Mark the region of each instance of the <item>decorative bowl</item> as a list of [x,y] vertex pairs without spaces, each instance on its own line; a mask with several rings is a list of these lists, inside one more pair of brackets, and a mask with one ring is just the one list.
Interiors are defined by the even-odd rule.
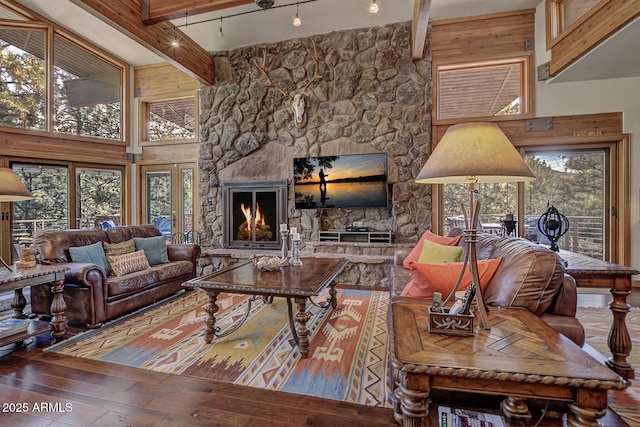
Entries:
[[256,267],[261,270],[268,271],[275,271],[279,269],[279,268],[287,263],[287,260],[276,256],[270,257],[264,256],[262,257],[254,257],[253,262]]

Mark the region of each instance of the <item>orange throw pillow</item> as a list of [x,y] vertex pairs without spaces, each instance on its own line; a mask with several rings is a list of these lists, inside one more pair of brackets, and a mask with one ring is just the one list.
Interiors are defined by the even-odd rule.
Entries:
[[[440,263],[420,263],[416,262],[412,264],[411,272],[412,280],[404,289],[401,296],[406,296],[420,298],[431,298],[434,292],[441,292],[444,298],[448,296],[455,285],[461,270],[463,262]],[[495,259],[483,260],[478,261],[478,271],[481,289],[484,292],[499,266],[503,257],[499,257]],[[468,264],[457,291],[464,291],[472,282]]]
[[429,241],[443,245],[452,246],[457,245],[462,236],[448,237],[440,236],[431,232],[427,230],[421,237],[416,245],[407,256],[403,261],[403,266],[408,269],[410,269],[412,263],[417,262],[422,252],[423,244],[424,240],[429,240]]

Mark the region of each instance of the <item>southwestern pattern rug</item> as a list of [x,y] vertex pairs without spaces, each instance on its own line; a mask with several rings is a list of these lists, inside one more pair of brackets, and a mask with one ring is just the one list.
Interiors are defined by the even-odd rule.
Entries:
[[[204,320],[207,315],[204,308],[208,300],[204,291],[191,291],[109,323],[100,329],[88,331],[50,347],[46,350],[64,354],[168,373],[218,380],[242,385],[315,396],[373,406],[391,407],[386,379],[388,346],[387,322],[388,292],[379,292],[339,289],[337,309],[324,309],[314,304],[308,304],[310,349],[308,359],[301,359],[289,328],[286,299],[276,298],[268,304],[259,299],[252,304],[249,317],[239,329],[224,338],[215,337],[211,345],[204,342]],[[223,331],[244,317],[250,296],[234,294],[220,294],[217,301],[220,310],[216,314],[216,323]],[[318,300],[323,302],[328,295],[321,295]]]

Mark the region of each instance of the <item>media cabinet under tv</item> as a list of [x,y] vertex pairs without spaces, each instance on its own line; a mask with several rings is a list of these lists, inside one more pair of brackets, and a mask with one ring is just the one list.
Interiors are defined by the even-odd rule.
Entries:
[[362,231],[328,230],[321,230],[319,233],[319,242],[337,242],[360,243],[384,243],[388,244],[392,243],[392,231]]

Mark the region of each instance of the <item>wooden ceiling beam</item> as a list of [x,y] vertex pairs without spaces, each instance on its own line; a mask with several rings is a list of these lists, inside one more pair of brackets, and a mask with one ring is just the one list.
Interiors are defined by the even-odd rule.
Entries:
[[179,42],[179,47],[172,46],[174,35],[174,29],[168,30],[171,26],[167,23],[161,23],[149,26],[143,23],[141,17],[141,6],[139,0],[70,0],[75,4],[107,23],[135,41],[139,43],[179,69],[206,85],[212,85],[214,81],[214,65],[213,56],[177,28],[175,34]]
[[150,25],[164,21],[181,18],[200,14],[248,4],[255,3],[255,0],[212,0],[204,1],[182,0],[141,0],[143,12],[142,17],[144,23]]
[[417,60],[422,59],[428,30],[431,4],[432,0],[414,0],[414,9],[412,25],[412,33],[411,52],[413,60]]

